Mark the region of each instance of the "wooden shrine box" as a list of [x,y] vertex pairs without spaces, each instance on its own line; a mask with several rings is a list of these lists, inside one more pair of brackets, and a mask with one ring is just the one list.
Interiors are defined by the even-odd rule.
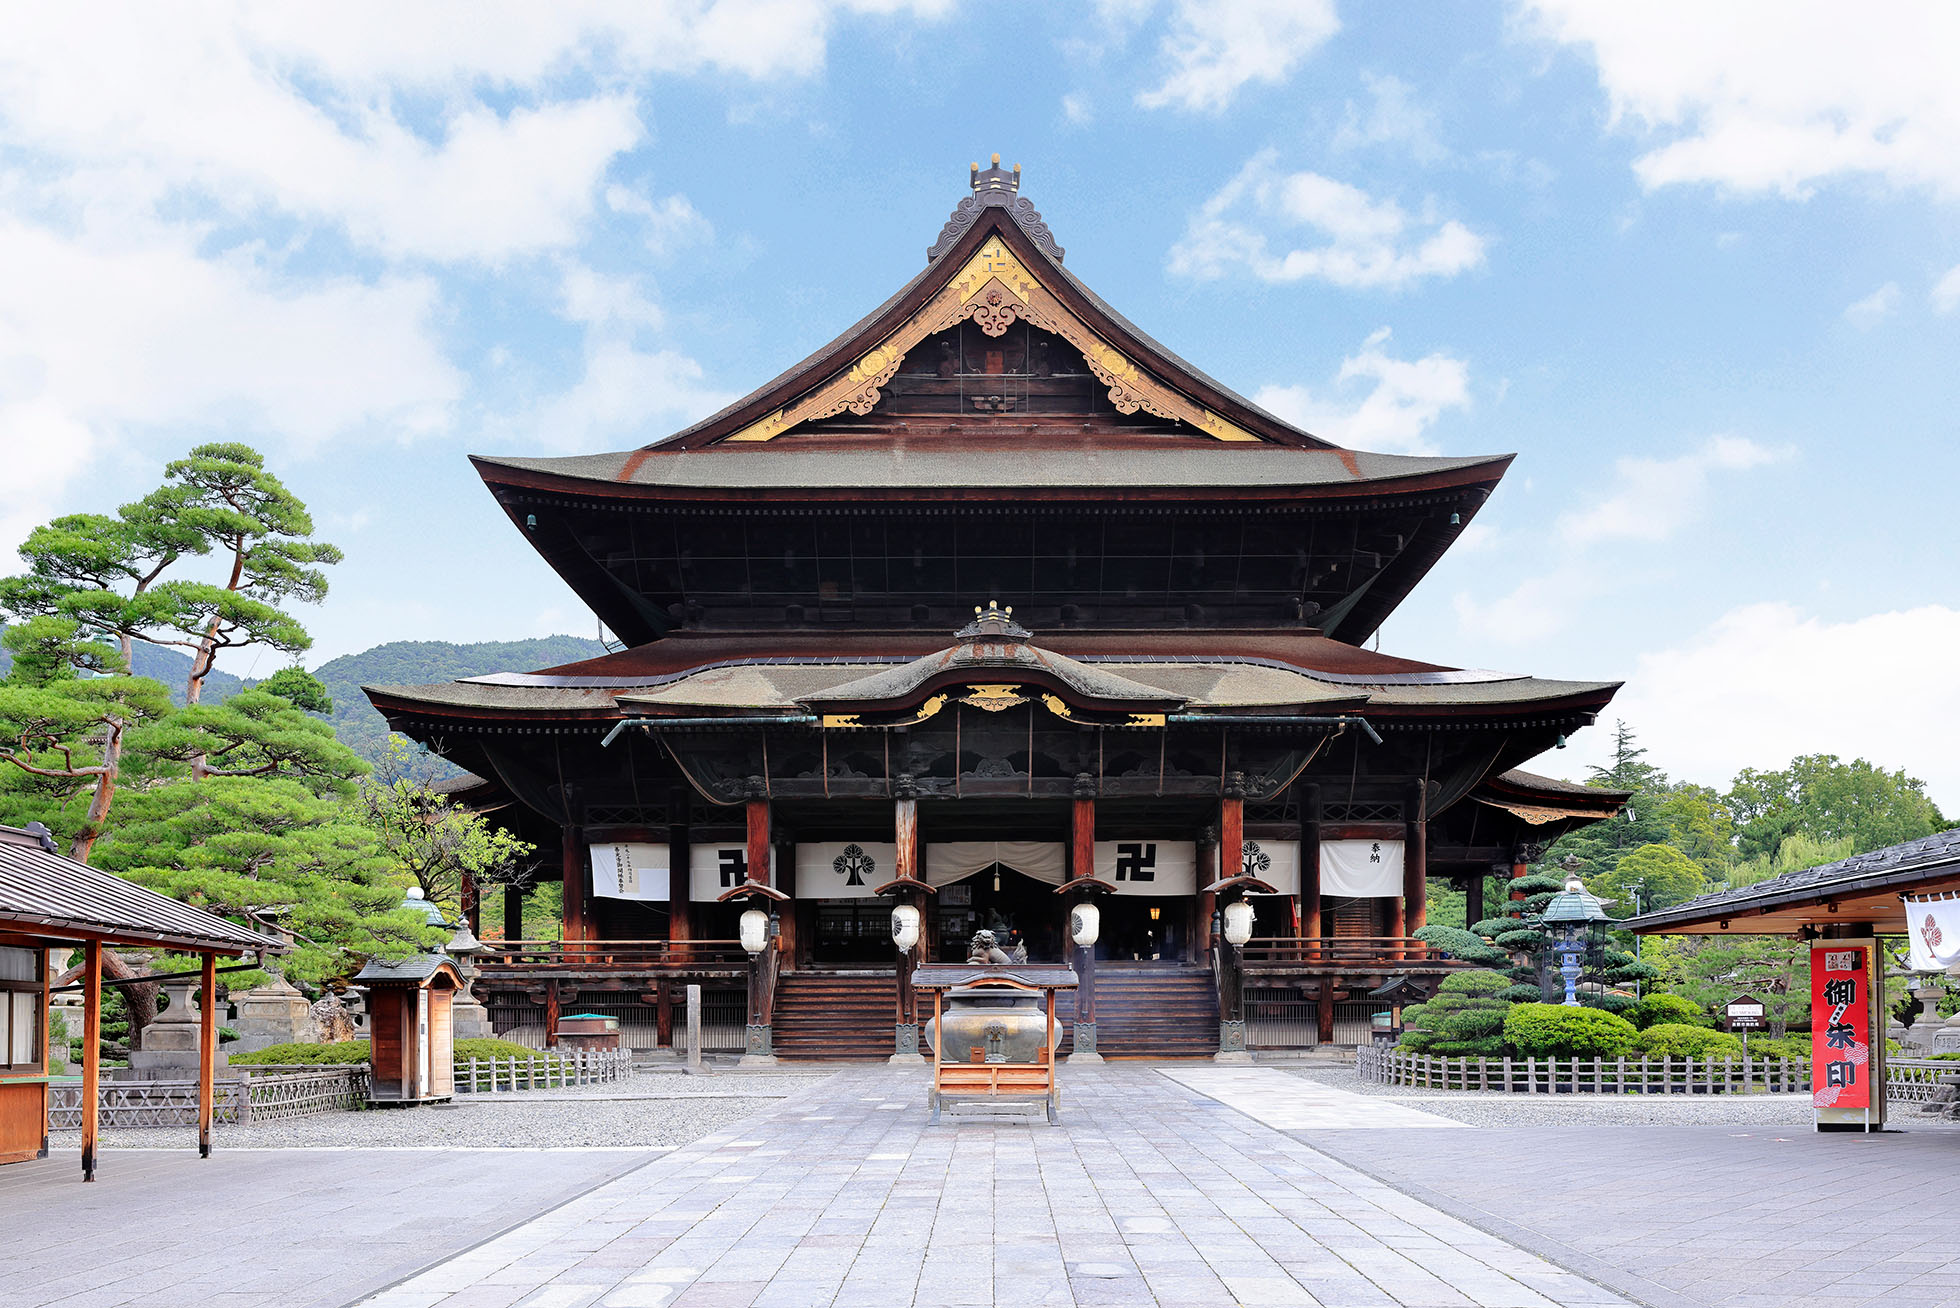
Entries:
[[561,1017],[557,1026],[557,1047],[585,1051],[616,1051],[621,1048],[620,1023],[617,1017],[587,1013]]
[[454,1094],[454,1048],[452,1010],[455,995],[463,982],[455,963],[445,955],[425,953],[394,964],[370,961],[354,981],[366,985],[371,1039],[371,1102],[378,1104],[408,1104],[450,1099]]
[[[930,1029],[934,1053],[933,1080],[928,1099],[935,1122],[945,1099],[1028,1100],[1044,1101],[1048,1121],[1055,1122],[1058,1114],[1056,991],[1076,988],[1079,979],[1069,967],[1053,965],[946,964],[921,966],[913,975],[914,988],[933,994],[933,1017]],[[969,1014],[968,1034],[956,1034],[962,1014],[957,1004],[962,997],[981,999],[993,996],[1037,996],[1032,1012],[991,1010]],[[1028,1039],[1015,1029],[1031,1015],[1039,1019],[1040,1031]],[[948,992],[957,991],[952,1009],[947,1006]],[[981,1034],[982,1044],[969,1046],[973,1034]],[[984,1051],[999,1048],[998,1057]]]

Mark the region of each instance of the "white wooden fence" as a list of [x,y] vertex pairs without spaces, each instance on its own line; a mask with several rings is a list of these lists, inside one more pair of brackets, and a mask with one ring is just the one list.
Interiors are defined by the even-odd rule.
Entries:
[[1810,1066],[1806,1060],[1661,1057],[1626,1058],[1446,1057],[1367,1045],[1357,1048],[1356,1068],[1362,1079],[1379,1084],[1431,1089],[1521,1093],[1710,1094],[1757,1090],[1781,1093],[1810,1091]]
[[1887,1099],[1895,1102],[1928,1103],[1945,1098],[1943,1090],[1960,1082],[1960,1060],[1929,1060],[1889,1057],[1886,1061],[1887,1085]]
[[570,1051],[485,1059],[458,1059],[455,1065],[455,1088],[458,1093],[481,1093],[558,1088],[623,1080],[632,1076],[632,1050],[612,1051]]

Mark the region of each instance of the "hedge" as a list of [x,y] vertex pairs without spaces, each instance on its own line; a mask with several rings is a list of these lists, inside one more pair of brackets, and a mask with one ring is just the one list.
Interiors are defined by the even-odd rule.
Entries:
[[1742,1041],[1733,1035],[1703,1027],[1681,1023],[1659,1023],[1639,1032],[1638,1047],[1642,1053],[1651,1056],[1689,1056],[1697,1058],[1742,1058]]
[[[298,1042],[278,1044],[251,1053],[230,1055],[230,1065],[330,1065],[369,1062],[370,1046],[366,1039],[326,1043],[308,1043]],[[552,1056],[513,1041],[491,1038],[468,1038],[454,1041],[454,1060],[528,1058]]]
[[1682,996],[1661,992],[1647,994],[1626,1015],[1642,1030],[1661,1024],[1682,1024],[1700,1027],[1713,1027],[1713,1020],[1701,1006]]
[[1639,1035],[1633,1024],[1622,1017],[1599,1009],[1539,1003],[1514,1005],[1502,1029],[1505,1041],[1522,1056],[1615,1057],[1632,1051]]

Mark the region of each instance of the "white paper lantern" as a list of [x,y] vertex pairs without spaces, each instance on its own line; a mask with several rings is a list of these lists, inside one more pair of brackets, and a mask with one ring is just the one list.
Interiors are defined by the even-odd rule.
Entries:
[[922,915],[919,909],[912,905],[898,905],[892,910],[891,925],[894,944],[899,953],[908,953],[920,943]]
[[1093,946],[1099,940],[1100,910],[1094,903],[1084,902],[1073,906],[1070,916],[1070,937],[1075,945],[1086,948]]
[[766,947],[768,939],[769,914],[760,909],[752,908],[742,913],[740,919],[740,939],[743,949],[752,954],[760,954]]
[[1223,911],[1225,940],[1235,947],[1244,946],[1252,936],[1255,914],[1252,904],[1246,900],[1241,899],[1226,905]]

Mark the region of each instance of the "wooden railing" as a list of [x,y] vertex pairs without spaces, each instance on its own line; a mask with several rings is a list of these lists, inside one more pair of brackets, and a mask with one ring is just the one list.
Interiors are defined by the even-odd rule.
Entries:
[[1241,950],[1243,966],[1250,968],[1282,967],[1290,971],[1343,972],[1389,970],[1412,970],[1435,971],[1476,966],[1447,956],[1442,951],[1419,939],[1401,936],[1372,937],[1254,937]]
[[591,941],[518,941],[494,943],[474,960],[477,967],[488,976],[511,973],[612,973],[630,975],[654,973],[743,972],[749,959],[737,940],[640,941],[595,940]]
[[1807,1060],[1670,1057],[1605,1058],[1509,1057],[1453,1058],[1371,1046],[1357,1048],[1356,1069],[1363,1082],[1424,1089],[1521,1093],[1710,1094],[1766,1090],[1773,1093],[1808,1093],[1812,1068]]
[[[250,1125],[360,1107],[366,1103],[369,1067],[366,1063],[349,1065],[240,1068],[237,1076],[217,1082],[213,1118],[220,1124]],[[193,1080],[102,1081],[98,1092],[99,1122],[107,1127],[192,1126],[197,1123],[197,1083]],[[52,1084],[49,1099],[51,1129],[79,1129],[82,1086],[77,1082]]]
[[632,1075],[632,1052],[628,1050],[610,1051],[559,1051],[526,1057],[472,1058],[455,1060],[455,1088],[458,1094],[557,1088],[624,1080]]

